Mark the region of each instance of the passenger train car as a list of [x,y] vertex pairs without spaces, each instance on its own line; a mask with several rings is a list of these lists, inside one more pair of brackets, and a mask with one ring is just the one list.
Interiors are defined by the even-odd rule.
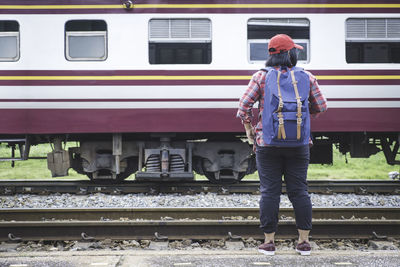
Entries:
[[[54,150],[47,155],[48,166],[53,176],[66,176],[70,167],[92,179],[113,179],[119,182],[135,172],[137,180],[192,180],[196,171],[214,182],[235,182],[256,170],[252,147],[246,143],[243,127],[236,115],[239,99],[244,92],[252,74],[265,65],[268,40],[277,33],[286,33],[305,48],[300,54],[299,65],[316,75],[323,93],[328,99],[328,112],[311,121],[314,141],[311,161],[315,163],[332,163],[332,144],[337,145],[342,153],[350,152],[351,157],[367,157],[383,149],[389,164],[399,164],[398,155],[400,126],[400,1],[326,0],[203,0],[56,0],[3,0],[0,5],[0,142],[20,148],[22,161],[28,159],[30,146],[42,143],[50,143]],[[65,150],[63,143],[76,140],[77,146]],[[12,157],[3,160],[17,160]]]

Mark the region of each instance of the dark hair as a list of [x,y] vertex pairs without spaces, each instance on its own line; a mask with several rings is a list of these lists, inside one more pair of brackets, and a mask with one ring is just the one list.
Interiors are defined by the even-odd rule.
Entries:
[[269,56],[265,64],[266,67],[282,66],[291,67],[296,66],[297,62],[297,53],[296,48],[292,48],[291,50],[283,52],[276,54],[269,55]]

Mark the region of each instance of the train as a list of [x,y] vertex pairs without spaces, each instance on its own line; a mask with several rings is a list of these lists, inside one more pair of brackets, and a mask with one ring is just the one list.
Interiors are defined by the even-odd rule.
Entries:
[[[263,67],[268,56],[267,45],[270,38],[279,33],[288,34],[305,49],[300,52],[298,65],[313,73],[317,78],[322,92],[328,100],[328,111],[311,121],[313,142],[310,163],[332,164],[333,145],[342,153],[350,153],[350,157],[368,157],[382,150],[389,164],[399,164],[400,116],[400,1],[376,0],[323,0],[161,0],[44,0],[34,3],[29,0],[2,0],[0,5],[0,142],[11,147],[11,156],[0,160],[5,161],[26,160],[30,158],[30,148],[36,144],[50,143],[53,149],[47,156],[48,167],[53,177],[66,176],[71,168],[95,181],[106,180],[121,182],[134,173],[137,181],[191,181],[197,173],[216,183],[238,182],[246,175],[256,171],[253,149],[247,142],[243,127],[236,115],[239,99],[246,89],[252,74]],[[75,147],[64,148],[67,142],[77,142]],[[254,117],[258,114],[255,106]]]

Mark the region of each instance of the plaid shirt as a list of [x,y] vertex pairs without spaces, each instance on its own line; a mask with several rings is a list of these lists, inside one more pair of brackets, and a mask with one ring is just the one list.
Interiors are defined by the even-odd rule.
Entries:
[[[260,70],[253,75],[249,83],[248,87],[246,91],[240,100],[239,104],[239,108],[237,113],[237,117],[241,118],[243,123],[251,123],[253,117],[252,110],[253,105],[258,101],[259,102],[258,111],[259,109],[258,122],[254,129],[255,133],[256,142],[255,143],[259,146],[266,146],[266,145],[263,139],[262,128],[262,122],[261,115],[263,111],[264,105],[264,92],[266,71]],[[314,117],[319,113],[325,112],[327,109],[327,102],[325,98],[320,91],[319,86],[315,77],[309,72],[305,71],[309,76],[311,88],[309,98],[309,108],[310,114],[314,114]],[[282,72],[286,72],[284,69]]]

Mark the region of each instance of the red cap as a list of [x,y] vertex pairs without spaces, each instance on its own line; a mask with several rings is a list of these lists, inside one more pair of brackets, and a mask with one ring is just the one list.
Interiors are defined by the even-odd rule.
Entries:
[[299,49],[303,49],[303,47],[294,43],[290,36],[289,36],[285,34],[278,34],[271,38],[269,42],[268,47],[269,54],[279,54],[277,53],[288,51],[295,47]]

